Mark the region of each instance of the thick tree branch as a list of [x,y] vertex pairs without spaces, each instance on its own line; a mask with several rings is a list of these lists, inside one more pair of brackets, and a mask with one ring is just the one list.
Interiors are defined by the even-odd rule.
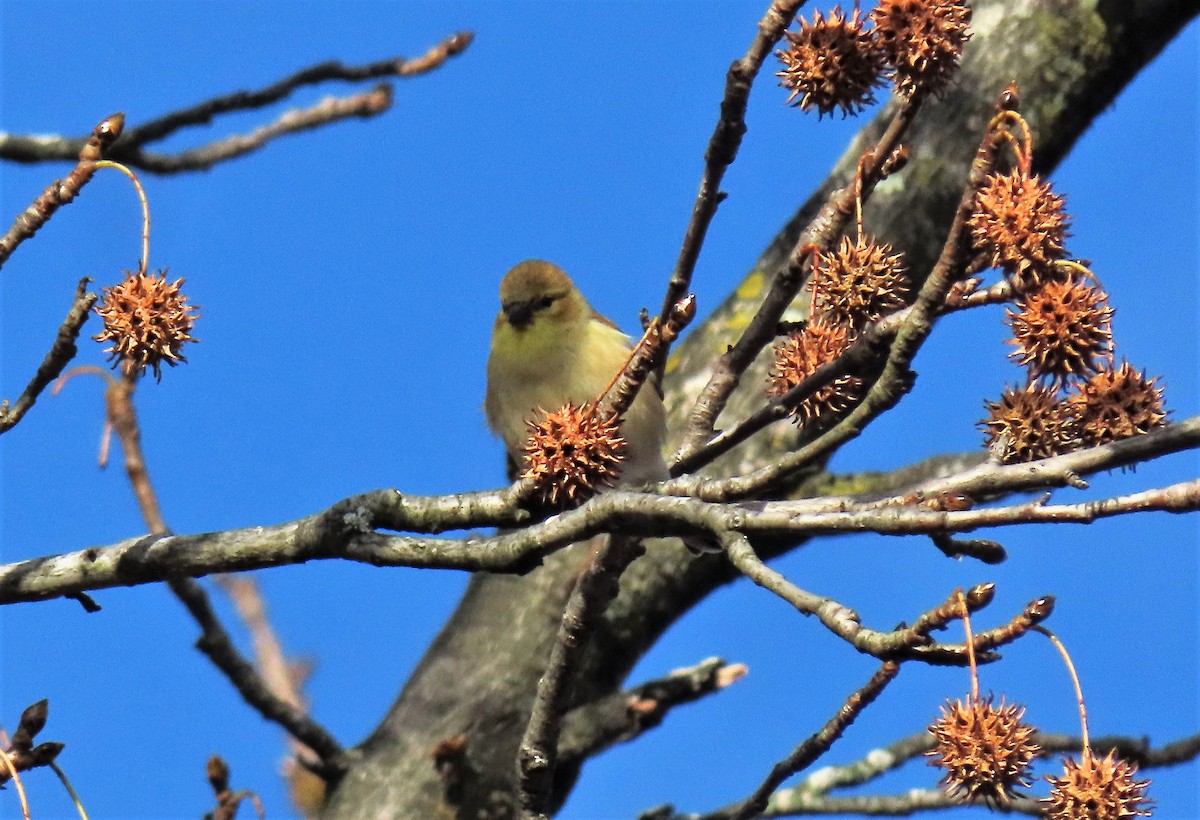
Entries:
[[502,491],[435,497],[408,497],[389,489],[347,498],[322,513],[285,524],[195,535],[153,536],[0,566],[0,604],[53,598],[96,589],[336,558],[379,565],[524,573],[564,546],[613,530],[641,537],[741,532],[749,536],[799,539],[814,535],[872,531],[889,535],[923,535],[968,532],[979,528],[1034,523],[1086,523],[1107,517],[1151,510],[1185,512],[1200,508],[1200,482],[1195,481],[1116,497],[1072,504],[1048,505],[1044,499],[1005,506],[947,510],[938,500],[950,495],[978,498],[1056,486],[1080,485],[1079,475],[1113,468],[1200,446],[1200,417],[1194,417],[1150,434],[1029,464],[997,465],[989,462],[891,498],[856,501],[845,497],[720,504],[694,499],[616,490],[600,495],[579,508],[511,533],[455,539],[384,535],[375,528],[430,533],[451,529],[514,524],[529,518],[518,503],[528,489],[521,483]]

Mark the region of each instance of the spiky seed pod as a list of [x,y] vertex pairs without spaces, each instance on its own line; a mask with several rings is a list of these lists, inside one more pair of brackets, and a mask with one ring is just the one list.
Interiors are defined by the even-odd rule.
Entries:
[[1010,173],[991,175],[976,196],[975,207],[968,224],[974,246],[988,256],[992,267],[1002,268],[1013,280],[1014,285],[1020,290],[1032,290],[1046,281],[1063,279],[1053,262],[1063,258],[1070,219],[1065,210],[1065,198],[1053,193],[1051,183],[1015,170]]
[[[831,324],[818,316],[801,328],[793,332],[776,344],[774,351],[774,361],[768,382],[768,395],[781,396],[810,376],[821,366],[837,359],[849,346],[851,340],[848,326]],[[852,407],[861,395],[863,385],[861,379],[851,376],[842,376],[821,388],[804,400],[792,411],[794,420],[801,426],[842,414]]]
[[932,758],[930,763],[946,770],[940,784],[952,798],[962,794],[969,802],[978,799],[1008,805],[1018,788],[1029,787],[1030,763],[1041,749],[1033,740],[1035,729],[1021,721],[1025,710],[1017,704],[1006,704],[1002,698],[998,706],[989,698],[969,698],[965,704],[961,700],[947,701],[940,716],[927,730],[936,738],[936,747],[925,755]]
[[526,422],[530,431],[525,450],[525,469],[520,478],[533,480],[544,502],[554,506],[570,506],[588,499],[600,488],[615,485],[627,447],[626,440],[619,435],[619,418],[603,410],[594,401],[579,405],[568,403],[555,412],[544,412],[538,420]]
[[844,324],[859,330],[905,304],[905,296],[909,290],[909,281],[901,254],[892,254],[890,244],[876,242],[872,237],[860,236],[853,242],[845,236],[836,251],[830,254],[819,254],[815,262],[812,279],[814,315],[822,315],[833,324]]
[[1063,402],[1059,401],[1053,388],[1044,385],[1034,384],[1021,388],[1006,388],[999,402],[985,402],[989,417],[980,423],[985,432],[986,445],[1000,463],[1021,463],[1037,460],[1070,451],[1078,446],[1079,433],[1075,416]]
[[1124,361],[1118,369],[1104,368],[1076,386],[1075,392],[1066,400],[1066,404],[1077,419],[1082,443],[1086,446],[1095,446],[1146,433],[1163,425],[1168,415],[1164,405],[1162,388],[1157,387],[1156,378],[1149,378]]
[[1018,348],[1009,355],[1029,370],[1031,378],[1045,378],[1058,385],[1070,378],[1083,378],[1099,369],[1099,359],[1109,354],[1111,347],[1111,318],[1114,310],[1108,306],[1106,294],[1100,288],[1072,276],[1063,281],[1047,281],[1039,289],[1026,293],[1016,303],[1016,310],[1007,309],[1006,316],[1014,335],[1010,342]]
[[934,93],[941,90],[956,70],[965,42],[971,37],[968,28],[971,16],[971,8],[960,0],[881,0],[869,16],[874,28],[874,34],[883,49],[887,63],[893,67],[893,78],[897,91],[909,97],[918,87]]
[[827,19],[819,11],[814,12],[812,24],[799,19],[799,32],[786,32],[789,48],[775,52],[784,68],[775,75],[780,78],[780,85],[791,92],[787,101],[806,111],[816,107],[820,117],[841,108],[843,116],[856,114],[874,101],[873,89],[881,85],[884,70],[883,55],[875,39],[863,29],[864,19],[856,6],[850,18],[846,18],[840,7],[836,7]]
[[1064,769],[1062,778],[1045,777],[1051,784],[1051,794],[1039,802],[1045,804],[1042,816],[1051,820],[1115,820],[1152,815],[1148,808],[1152,801],[1144,795],[1150,780],[1136,781],[1137,766],[1117,757],[1111,749],[1106,757],[1098,758],[1086,748],[1078,764],[1071,758],[1064,759]]
[[155,274],[131,273],[117,286],[102,289],[103,298],[94,310],[104,323],[104,329],[93,338],[100,342],[111,341],[113,345],[105,350],[112,359],[127,363],[140,375],[149,366],[157,379],[161,378],[160,366],[164,362],[171,366],[187,361],[180,351],[184,343],[196,341],[190,334],[197,316],[197,306],[188,304],[187,299],[180,289],[185,280],[181,278],[172,283],[167,283],[165,270]]

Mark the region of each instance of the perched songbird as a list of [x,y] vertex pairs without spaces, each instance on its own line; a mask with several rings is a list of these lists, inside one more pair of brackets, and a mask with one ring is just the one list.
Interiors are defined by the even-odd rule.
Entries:
[[[485,410],[489,427],[504,441],[514,474],[522,468],[529,429],[525,421],[538,418],[541,411],[554,412],[568,402],[579,404],[598,400],[624,366],[632,349],[632,341],[609,320],[595,311],[563,270],[544,260],[527,260],[513,267],[500,283],[501,310],[495,322],[488,365]],[[628,444],[619,483],[632,486],[669,477],[662,453],[666,433],[664,408],[658,383],[644,384],[624,418],[620,432]]]

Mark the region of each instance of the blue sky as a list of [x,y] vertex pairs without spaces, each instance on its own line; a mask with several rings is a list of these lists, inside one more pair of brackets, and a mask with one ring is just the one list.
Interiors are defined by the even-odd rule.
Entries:
[[[488,436],[480,407],[497,280],[513,263],[535,255],[559,262],[603,313],[632,329],[640,306],[657,307],[689,214],[729,60],[744,53],[765,3],[197,3],[5,3],[0,6],[0,129],[80,134],[117,109],[133,124],[216,94],[262,85],[322,59],[355,63],[420,52],[457,29],[477,33],[470,51],[432,75],[399,82],[390,113],[280,140],[261,152],[199,174],[143,178],[152,210],[151,264],[187,278],[186,291],[203,309],[188,363],[139,388],[143,444],[168,525],[182,533],[291,521],[354,493],[387,486],[425,495],[501,485],[503,449]],[[99,615],[63,600],[0,610],[0,724],[12,729],[23,706],[47,696],[52,710],[43,737],[67,743],[61,760],[93,817],[194,817],[211,804],[203,763],[215,751],[230,761],[234,786],[257,790],[273,818],[288,812],[276,770],[283,748],[279,731],[256,715],[192,646],[197,630],[167,589],[148,586],[97,593]],[[980,625],[992,625],[1048,591],[1059,596],[1052,625],[1076,656],[1095,734],[1125,731],[1164,743],[1198,729],[1197,518],[1158,514],[1096,525],[995,533],[1012,558],[999,569],[948,561],[921,539],[846,538],[816,543],[777,565],[799,584],[854,606],[868,623],[885,629],[941,601],[954,586],[996,580],[1000,592]],[[633,683],[715,655],[749,664],[751,675],[726,692],[675,713],[660,730],[589,763],[563,817],[627,817],[662,802],[699,812],[745,795],[791,747],[819,727],[874,666],[761,590],[743,582],[718,592],[671,631],[630,677]],[[1111,296],[1119,354],[1164,379],[1175,418],[1197,414],[1197,26],[1193,26],[1093,126],[1054,178],[1075,217],[1070,253],[1090,259]],[[309,688],[315,715],[346,745],[359,741],[378,720],[457,598],[466,576],[322,563],[259,574],[284,646],[318,663]],[[100,381],[81,377],[57,397],[46,396],[2,443],[4,561],[114,542],[145,531],[121,469],[96,470],[102,410]],[[126,178],[104,172],[0,271],[0,394],[15,396],[41,360],[83,274],[110,286],[138,262],[140,213]],[[748,134],[696,274],[702,313],[738,282],[779,227],[829,168],[859,124],[801,115],[767,77],[751,96]],[[837,457],[835,469],[894,468],[936,452],[977,448],[980,406],[1022,375],[1007,359],[1000,309],[946,319],[915,364],[921,376],[913,396]],[[825,759],[843,763],[923,726],[944,699],[967,691],[965,672],[909,668]],[[983,686],[1028,704],[1028,719],[1051,731],[1077,731],[1073,694],[1051,646],[1027,639],[983,673]],[[1196,477],[1199,459],[1192,453],[1094,480],[1092,496]],[[1197,765],[1151,773],[1160,818],[1200,817]],[[8,220],[68,166],[0,167],[0,209]],[[44,769],[26,778],[35,818],[68,816],[60,787]],[[264,122],[253,113],[175,135],[165,148],[183,148]],[[933,784],[937,773],[917,763],[881,783],[888,792]],[[348,89],[337,84],[298,94],[296,105]],[[101,346],[86,342],[78,363],[101,363]],[[0,817],[18,816],[12,791],[0,794]]]

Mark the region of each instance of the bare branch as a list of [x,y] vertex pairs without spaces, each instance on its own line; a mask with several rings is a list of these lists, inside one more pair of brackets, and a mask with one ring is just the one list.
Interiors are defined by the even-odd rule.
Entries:
[[[351,67],[335,61],[310,66],[263,88],[224,95],[167,114],[128,130],[112,147],[110,158],[157,174],[204,169],[216,163],[252,151],[280,135],[317,127],[351,117],[371,117],[390,108],[391,88],[384,83],[373,90],[343,98],[330,97],[309,108],[287,111],[274,121],[245,136],[230,136],[174,155],[143,151],[143,147],[187,127],[208,124],[220,115],[231,112],[262,109],[289,96],[298,89],[330,81],[362,82],[388,77],[411,77],[439,68],[448,58],[464,52],[473,39],[472,32],[459,32],[441,41],[420,57],[409,59],[398,57]],[[80,152],[85,140],[54,136],[31,136],[0,133],[0,159],[31,163],[70,159]]]
[[[993,169],[997,134],[990,125],[981,139],[942,251],[931,273],[925,280],[914,303],[900,321],[882,369],[862,400],[848,415],[814,441],[750,474],[713,482],[713,487],[723,499],[747,497],[782,482],[799,470],[833,453],[842,445],[856,437],[870,422],[894,406],[911,389],[914,377],[908,367],[931,332],[945,304],[947,295],[966,267],[970,244],[965,232],[966,221],[973,211],[976,195]],[[861,357],[871,360],[870,352],[878,343],[879,331],[876,327],[854,346],[862,345]],[[735,367],[723,399],[715,393],[722,408],[740,373]],[[892,154],[868,157],[878,175],[886,158]],[[697,403],[698,409],[709,396],[707,388]],[[897,115],[892,128],[910,106],[906,104]],[[748,367],[761,345],[744,360]],[[714,380],[721,369],[719,365],[714,371]],[[837,374],[826,373],[827,380]],[[693,439],[693,447],[701,443]]]
[[273,693],[252,665],[239,654],[213,612],[207,595],[198,583],[190,579],[176,579],[169,582],[171,589],[177,595],[200,626],[203,632],[196,645],[227,677],[247,703],[266,718],[278,724],[317,754],[321,761],[316,768],[323,777],[335,779],[343,774],[346,767],[341,746],[324,728],[314,721],[302,710]]
[[231,135],[177,154],[164,154],[135,148],[120,154],[127,163],[155,173],[166,174],[207,169],[218,163],[247,154],[265,147],[270,141],[284,135],[313,129],[342,120],[353,118],[368,118],[387,111],[392,105],[392,87],[384,82],[371,90],[344,97],[328,96],[309,108],[287,110],[274,121],[243,135]]
[[725,172],[735,159],[746,129],[745,117],[750,89],[764,61],[790,24],[801,4],[800,0],[775,0],[758,24],[758,33],[744,56],[732,63],[727,73],[725,91],[720,106],[721,114],[705,152],[705,167],[700,186],[676,265],[668,285],[659,320],[665,323],[674,305],[688,293],[694,270],[710,224],[720,203],[726,195],[719,189]]
[[641,684],[631,689],[615,692],[598,700],[574,708],[563,717],[558,753],[561,765],[572,765],[613,745],[631,741],[650,729],[657,727],[672,709],[719,691],[741,679],[749,671],[743,664],[728,664],[718,658],[710,658],[692,667],[676,670],[664,677]]
[[897,675],[901,665],[894,661],[886,661],[863,687],[851,694],[835,714],[822,728],[799,745],[783,760],[776,764],[761,785],[744,801],[725,815],[736,820],[744,820],[759,815],[766,807],[769,798],[788,777],[807,768],[828,750],[865,708],[870,705]]
[[566,606],[546,670],[539,682],[530,715],[517,755],[517,796],[522,817],[547,820],[550,815],[555,771],[558,763],[558,744],[562,719],[571,698],[573,687],[591,631],[617,593],[619,578],[632,561],[644,552],[640,541],[623,535],[612,535],[602,541],[588,565],[579,577]]
[[28,208],[16,217],[13,224],[0,240],[0,268],[5,263],[19,244],[34,235],[53,215],[60,207],[73,201],[95,173],[95,162],[101,159],[121,134],[124,123],[124,115],[117,113],[102,120],[85,140],[80,140],[68,158],[77,158],[77,165],[61,180],[55,180],[40,194]]
[[773,277],[771,288],[735,344],[714,362],[709,379],[694,403],[683,442],[674,461],[692,463],[694,453],[712,438],[716,422],[744,373],[759,353],[775,337],[780,319],[795,297],[811,264],[813,253],[832,244],[845,228],[853,213],[856,194],[868,198],[882,177],[884,168],[920,109],[925,95],[918,93],[905,99],[876,144],[863,151],[861,165],[861,187],[851,183],[832,194],[806,229],[802,232],[789,256]]
[[976,499],[1032,489],[1080,483],[1079,474],[1105,470],[1200,446],[1200,416],[1148,434],[1038,462],[1008,465],[986,463],[894,498],[859,501],[848,497],[720,504],[694,499],[620,490],[603,493],[579,508],[516,531],[485,537],[473,535],[460,539],[384,535],[374,529],[432,533],[449,529],[520,525],[530,517],[519,505],[529,488],[521,483],[501,491],[433,497],[407,497],[394,490],[381,490],[345,499],[322,513],[285,524],[203,534],[130,539],[117,544],[0,566],[0,604],[59,597],[83,591],[334,558],[380,565],[522,573],[532,568],[547,554],[597,534],[618,530],[636,536],[686,536],[740,532],[748,536],[790,537],[869,531],[891,535],[923,535],[968,532],[979,528],[1037,523],[1087,523],[1102,518],[1151,510],[1182,512],[1200,509],[1200,481],[1076,504],[1051,505],[1038,501],[975,509],[942,509],[941,497],[958,492]]
[[79,281],[72,306],[58,330],[53,345],[24,391],[10,407],[7,399],[0,403],[0,435],[13,428],[32,407],[43,390],[60,375],[62,371],[78,352],[76,340],[97,298],[96,294],[87,292],[87,286],[92,280],[87,276]]

